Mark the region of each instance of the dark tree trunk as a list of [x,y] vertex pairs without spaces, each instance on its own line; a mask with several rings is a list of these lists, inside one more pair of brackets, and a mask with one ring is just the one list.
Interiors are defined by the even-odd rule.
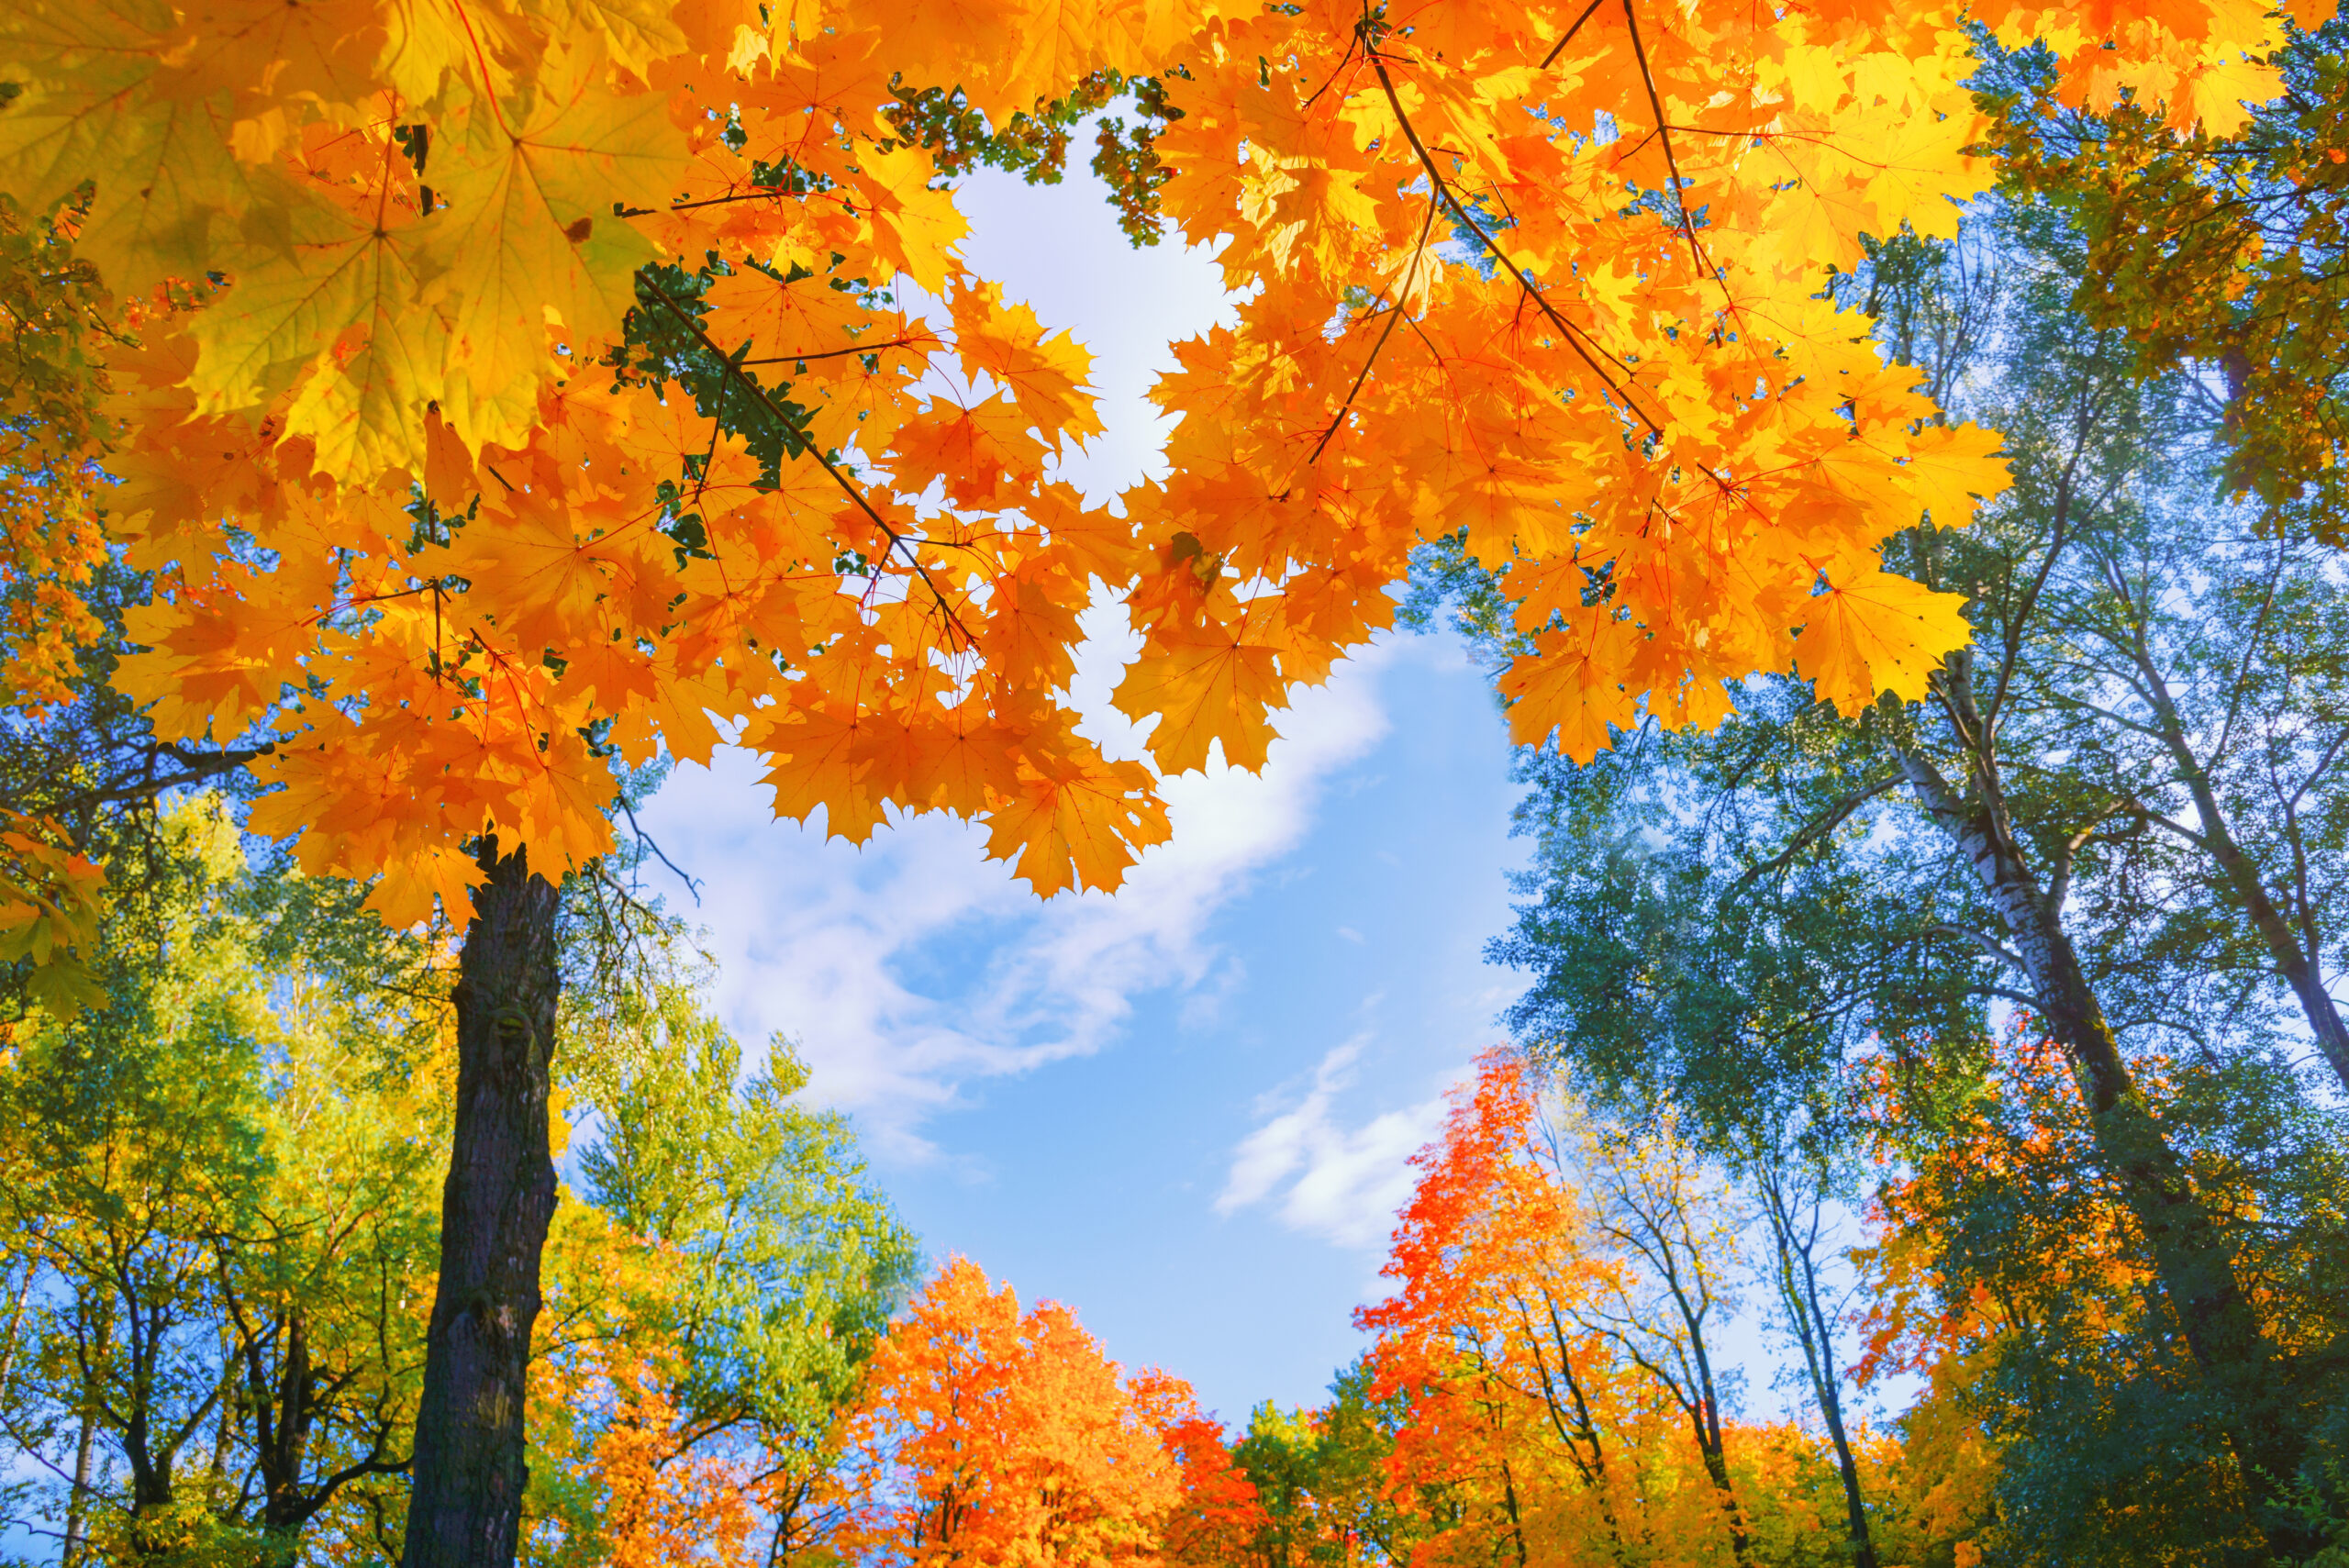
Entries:
[[1709,1371],[1705,1374],[1701,1409],[1691,1414],[1691,1422],[1698,1439],[1704,1465],[1730,1533],[1732,1561],[1741,1565],[1749,1562],[1749,1540],[1742,1513],[1727,1465],[1718,1405]]
[[274,1568],[294,1568],[299,1558],[300,1530],[315,1509],[302,1485],[315,1412],[315,1380],[308,1354],[306,1317],[297,1307],[276,1326],[284,1340],[284,1364],[273,1387],[258,1342],[247,1346],[247,1373],[255,1429],[256,1465],[261,1474],[264,1496],[262,1520],[273,1542],[268,1561]]
[[1862,1487],[1841,1404],[1842,1373],[1836,1364],[1835,1344],[1814,1257],[1820,1237],[1818,1219],[1824,1183],[1812,1186],[1803,1201],[1812,1221],[1809,1236],[1798,1229],[1794,1201],[1787,1196],[1787,1175],[1774,1153],[1756,1158],[1756,1183],[1778,1257],[1778,1287],[1834,1452],[1846,1509],[1846,1526],[1854,1568],[1879,1568]]
[[559,986],[556,950],[557,890],[529,871],[521,851],[501,859],[488,839],[479,855],[490,880],[474,893],[475,914],[465,937],[455,990],[459,1068],[451,1165],[444,1189],[440,1277],[430,1322],[412,1468],[413,1485],[402,1559],[403,1568],[509,1568],[516,1559],[525,1482],[525,1393],[533,1325],[540,1309],[540,1258],[555,1204],[556,1182],[549,1142],[550,1076]]
[[1539,1349],[1541,1333],[1529,1323],[1530,1337],[1537,1349],[1537,1367],[1553,1427],[1585,1487],[1598,1499],[1609,1546],[1609,1556],[1618,1563],[1628,1561],[1626,1542],[1613,1507],[1601,1436],[1573,1363],[1573,1346],[1557,1307],[1544,1287],[1544,1314],[1551,1341],[1559,1351],[1558,1369],[1554,1378]]

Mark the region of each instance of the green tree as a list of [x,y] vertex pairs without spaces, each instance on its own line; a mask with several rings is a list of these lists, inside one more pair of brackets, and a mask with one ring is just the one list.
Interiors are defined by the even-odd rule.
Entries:
[[1382,1400],[1372,1397],[1373,1372],[1365,1356],[1339,1370],[1330,1386],[1330,1402],[1317,1409],[1285,1410],[1267,1402],[1253,1410],[1245,1435],[1232,1447],[1233,1458],[1252,1486],[1269,1522],[1254,1544],[1250,1562],[1262,1568],[1353,1568],[1359,1564],[1408,1563],[1414,1544],[1452,1521],[1452,1513],[1438,1496],[1402,1499],[1394,1496],[1386,1463],[1408,1409],[1400,1395]]
[[[1927,700],[1843,721],[1792,682],[1751,683],[1737,717],[1709,737],[1644,728],[1587,768],[1530,756],[1521,825],[1539,846],[1515,929],[1493,952],[1534,975],[1510,1022],[1520,1038],[1620,1104],[1675,1103],[1727,1153],[1792,1116],[1837,1126],[1862,1075],[1882,1064],[1914,1100],[1913,1126],[1947,1125],[1980,1090],[1995,1018],[2013,1008],[2057,1043],[2076,1094],[2087,1180],[2119,1205],[2154,1284],[2135,1349],[2065,1344],[2084,1399],[2001,1409],[2043,1446],[2013,1448],[2006,1502],[2052,1551],[2098,1513],[2082,1500],[2229,1473],[2277,1557],[2316,1550],[2293,1502],[2296,1475],[2323,1469],[2311,1428],[2340,1385],[2339,1201],[2319,1151],[2332,1117],[2292,1058],[2316,1029],[2218,842],[2223,830],[2311,951],[2332,896],[2330,826],[2340,817],[2332,640],[2343,618],[2337,568],[2201,500],[2213,453],[2188,377],[2144,378],[2127,341],[2066,308],[2083,263],[2077,238],[2041,208],[2008,206],[1954,248],[1890,244],[1860,278],[1895,345],[1959,407],[2006,431],[2017,485],[1969,531],[1916,530],[1893,550],[1920,579],[1968,595],[1977,640],[1934,676]],[[1465,565],[1436,564],[1472,630],[1497,626]],[[2198,817],[2197,776],[2211,781],[2212,816]]]
[[632,1000],[607,1012],[581,1043],[577,1076],[596,1114],[596,1138],[580,1158],[586,1199],[667,1260],[662,1286],[630,1329],[674,1340],[683,1353],[674,1392],[680,1451],[711,1447],[737,1451],[766,1517],[769,1563],[791,1563],[825,1539],[839,1520],[823,1484],[837,1462],[836,1418],[855,1396],[863,1362],[923,1273],[918,1244],[870,1182],[845,1119],[795,1104],[807,1074],[786,1039],[773,1039],[761,1069],[746,1073],[740,1046],[707,1010],[691,968],[662,964]]
[[[421,978],[420,946],[386,940],[370,917],[358,941],[326,935],[356,914],[349,891],[248,872],[239,838],[215,800],[198,797],[164,811],[139,876],[115,883],[97,966],[113,1002],[65,1023],[39,1015],[17,1026],[0,1081],[0,1202],[9,1216],[6,1270],[23,1302],[1,1414],[11,1446],[54,1479],[47,1513],[64,1556],[291,1563],[304,1534],[331,1513],[333,1530],[349,1530],[362,1495],[398,1485],[422,1340],[414,1304],[428,1284],[436,1234],[429,1179],[443,1096],[428,1068],[436,1011],[376,989],[400,964]],[[357,985],[329,966],[356,956],[366,980]]]

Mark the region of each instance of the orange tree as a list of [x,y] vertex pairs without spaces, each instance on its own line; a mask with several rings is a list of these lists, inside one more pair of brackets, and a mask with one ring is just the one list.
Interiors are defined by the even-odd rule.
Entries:
[[1045,1301],[1023,1314],[1010,1287],[995,1288],[976,1264],[957,1257],[926,1286],[876,1349],[847,1426],[846,1518],[832,1544],[846,1561],[903,1567],[975,1561],[1015,1568],[1067,1562],[1144,1565],[1161,1563],[1162,1530],[1171,1527],[1184,1543],[1238,1511],[1244,1529],[1245,1482],[1235,1485],[1219,1439],[1197,1417],[1187,1388],[1156,1373],[1128,1380],[1063,1305]]
[[[1408,1408],[1391,1466],[1397,1483],[1450,1493],[1458,1516],[1421,1551],[1435,1562],[1480,1561],[1498,1540],[1513,1562],[1621,1562],[1662,1537],[1747,1557],[1743,1526],[1720,1460],[1718,1409],[1688,1412],[1697,1444],[1681,1443],[1654,1384],[1610,1336],[1609,1312],[1621,1286],[1621,1261],[1609,1255],[1597,1207],[1574,1170],[1561,1163],[1543,1113],[1543,1087],[1518,1053],[1494,1050],[1478,1060],[1475,1080],[1456,1089],[1441,1138],[1413,1157],[1419,1178],[1396,1229],[1384,1273],[1394,1284],[1388,1298],[1357,1311],[1356,1325],[1377,1335],[1371,1355],[1380,1396],[1402,1396]],[[1667,1523],[1649,1516],[1653,1505],[1674,1509]]]
[[1414,1563],[1743,1563],[1785,1561],[1792,1540],[1857,1565],[1915,1559],[1926,1547],[1887,1507],[1880,1473],[1886,1445],[1861,1440],[1874,1501],[1864,1501],[1856,1460],[1792,1423],[1738,1420],[1721,1407],[1730,1390],[1717,1315],[1737,1272],[1735,1228],[1743,1218],[1661,1116],[1637,1129],[1598,1120],[1514,1051],[1495,1050],[1479,1058],[1474,1080],[1456,1088],[1441,1136],[1415,1155],[1416,1188],[1399,1218],[1384,1271],[1391,1294],[1356,1312],[1356,1325],[1376,1335],[1369,1358],[1377,1395],[1403,1410],[1386,1474],[1392,1502],[1419,1516]]
[[[704,758],[727,736],[765,759],[780,810],[861,840],[891,810],[961,813],[1041,891],[1108,886],[1167,826],[1150,767],[1108,759],[1076,733],[1067,691],[1085,606],[1120,595],[1142,637],[1117,693],[1161,770],[1264,761],[1270,711],[1386,622],[1414,544],[1451,531],[1497,571],[1535,646],[1508,674],[1517,733],[1586,755],[1642,706],[1676,724],[1717,718],[1737,676],[1795,667],[1848,710],[1920,684],[1965,632],[1956,600],[1880,571],[1876,542],[1922,516],[1953,526],[2001,481],[1988,434],[1947,427],[1819,289],[1869,233],[1945,232],[1986,180],[1955,0],[1755,9],[1724,0],[1275,5],[1227,0],[32,0],[0,19],[0,193],[66,231],[137,341],[110,350],[108,548],[156,584],[117,678],[173,745],[259,751],[256,830],[299,835],[306,867],[371,876],[386,918],[471,920],[457,995],[462,1072],[406,1551],[413,1562],[508,1560],[522,1475],[520,1405],[552,1178],[544,1126],[556,980],[550,878],[607,850],[611,759]],[[1139,228],[1154,205],[1193,239],[1221,237],[1240,325],[1187,344],[1160,398],[1181,415],[1169,480],[1095,509],[1054,475],[1054,458],[1096,429],[1083,353],[961,262],[952,191],[973,127],[1017,131],[1022,111],[1091,101],[1132,72],[1152,120],[1111,152]],[[2145,14],[1993,0],[1963,20],[2052,43],[2067,102],[2159,104],[2169,124],[2234,125],[2277,25],[2244,7],[2187,0]],[[64,862],[19,826],[0,904],[9,954],[52,955],[75,935]],[[76,520],[55,509],[27,522],[50,562]]]

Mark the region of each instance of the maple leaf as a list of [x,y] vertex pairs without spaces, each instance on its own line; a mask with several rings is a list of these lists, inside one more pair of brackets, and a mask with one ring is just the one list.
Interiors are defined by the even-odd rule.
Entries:
[[1008,389],[1032,422],[1041,428],[1080,439],[1102,432],[1088,383],[1092,355],[1067,335],[1050,336],[1027,305],[1005,306],[999,284],[984,284],[958,291],[952,302],[956,352],[968,371],[983,372],[999,386]]
[[848,353],[854,341],[852,332],[874,322],[874,315],[852,289],[838,286],[838,280],[820,276],[800,277],[786,281],[754,267],[714,278],[702,297],[708,307],[708,331],[713,339],[730,351],[748,343],[762,360],[822,359]]
[[1812,613],[1796,643],[1796,662],[1800,673],[1813,681],[1819,695],[1850,717],[1857,717],[1887,691],[1907,701],[1922,698],[1941,655],[1971,640],[1971,628],[1962,613],[1967,601],[1965,595],[1937,592],[1882,571],[1865,571],[1831,585],[1812,601]]
[[[33,213],[47,213],[92,180],[95,194],[78,223],[76,248],[99,266],[116,290],[135,295],[168,276],[200,279],[237,238],[234,221],[256,204],[255,173],[239,163],[229,142],[227,94],[176,95],[163,56],[172,40],[146,32],[140,22],[168,27],[168,16],[140,6],[127,14],[103,6],[49,5],[18,11],[0,29],[22,90],[0,109],[0,184]],[[282,187],[262,172],[264,201],[286,199]]]
[[1211,746],[1220,743],[1227,764],[1253,770],[1262,766],[1274,733],[1265,717],[1268,708],[1285,702],[1286,686],[1280,674],[1281,650],[1278,644],[1252,640],[1245,626],[1228,629],[1210,626],[1194,631],[1159,633],[1112,694],[1113,706],[1135,719],[1159,718],[1148,742],[1154,761],[1167,773],[1205,769]]
[[949,193],[930,186],[936,171],[927,150],[904,145],[885,151],[875,149],[860,153],[858,174],[868,203],[869,240],[874,255],[893,272],[902,272],[928,293],[941,293],[954,263],[953,247],[970,230]]
[[599,38],[613,61],[637,77],[646,77],[652,63],[679,54],[686,45],[685,34],[675,17],[676,0],[524,0],[519,8],[527,15],[544,17],[554,38],[572,39],[589,32]]
[[199,413],[239,409],[272,400],[298,381],[300,389],[286,411],[283,434],[312,440],[318,470],[338,478],[362,478],[413,461],[423,453],[425,412],[441,388],[441,354],[417,303],[431,263],[423,247],[429,228],[383,195],[355,210],[313,208],[304,213],[305,230],[284,251],[243,269],[222,296],[192,318],[188,329],[200,350],[189,382]]
[[1167,840],[1171,829],[1165,810],[1152,793],[1148,771],[1134,763],[1098,764],[1056,778],[1024,778],[1019,795],[989,809],[989,852],[1015,862],[1017,871],[1045,896],[1076,886],[1114,892],[1141,850]]
[[1937,528],[1960,528],[1971,520],[1976,500],[1991,499],[2005,491],[2012,482],[1999,453],[2003,439],[1995,432],[1969,423],[1956,426],[1936,426],[1920,431],[1908,444],[1902,473],[1917,501]]
[[469,444],[522,445],[534,421],[551,317],[581,339],[613,335],[636,299],[634,275],[658,250],[615,206],[664,203],[688,166],[688,150],[658,95],[617,98],[596,90],[594,54],[575,48],[549,56],[533,92],[506,102],[484,94],[473,100],[434,153],[433,177],[447,200],[420,254],[431,265],[436,297],[447,297],[451,333],[445,416]]
[[776,815],[803,820],[819,806],[826,810],[827,838],[839,837],[853,844],[863,844],[883,819],[881,804],[863,782],[876,721],[868,715],[802,709],[780,720],[766,720],[759,732],[761,748],[772,758],[763,782],[774,789]]
[[1625,684],[1638,640],[1637,628],[1602,610],[1579,613],[1574,630],[1543,632],[1536,639],[1536,653],[1516,659],[1498,683],[1502,695],[1510,699],[1509,718],[1512,740],[1520,745],[1541,745],[1554,737],[1560,751],[1585,764],[1610,741],[1610,728],[1631,727],[1637,707]]

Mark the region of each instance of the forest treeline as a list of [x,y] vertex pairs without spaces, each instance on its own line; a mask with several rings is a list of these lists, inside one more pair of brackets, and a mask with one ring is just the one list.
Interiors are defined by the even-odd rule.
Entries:
[[[532,1564],[1123,1563],[1256,1568],[1387,1564],[1926,1564],[2273,1561],[2232,1425],[2261,1407],[2202,1377],[2060,1046],[2027,1010],[1842,1045],[1718,1057],[1650,1017],[1567,1051],[1546,1024],[1560,983],[1619,984],[1568,947],[1520,1010],[1523,1043],[1487,1051],[1416,1165],[1375,1301],[1355,1314],[1369,1346],[1318,1408],[1262,1407],[1228,1430],[1169,1373],[1123,1370],[1059,1303],[1028,1305],[967,1259],[927,1261],[863,1168],[847,1125],[796,1103],[805,1079],[786,1040],[751,1059],[712,1017],[690,934],[617,887],[572,889],[562,921],[573,986],[553,1121],[569,1175],[552,1225],[531,1370],[521,1561]],[[0,1202],[6,1203],[0,1412],[11,1559],[182,1568],[397,1561],[456,1075],[445,951],[365,917],[350,885],[302,877],[237,830],[228,802],[196,795],[147,823],[108,911],[105,1009],[18,1022],[0,1070]],[[2184,1144],[2258,1296],[2304,1455],[2281,1489],[2316,1562],[2345,1541],[2327,1373],[2298,1372],[2339,1332],[2340,1118],[2292,1071],[2288,1029],[2264,1039],[2250,1026],[2205,1052],[2132,1055],[2161,1130]],[[1738,1349],[1760,1322],[1787,1370],[1774,1392],[1746,1386]],[[1518,944],[1577,895],[1545,854]],[[1642,1038],[1644,1079],[1600,1048]],[[1720,976],[1731,952],[1671,946]]]
[[[1814,303],[1866,314],[1890,370],[1789,434],[1822,535],[1869,531],[1831,457],[1885,422],[1910,517],[1946,427],[1998,431],[2012,482],[1962,528],[1926,517],[1885,540],[1881,566],[1964,610],[1973,640],[1928,673],[1878,625],[1746,619],[1729,712],[1655,701],[1710,644],[1678,576],[1704,544],[1580,559],[1566,534],[1505,506],[1417,547],[1405,620],[1464,635],[1520,715],[1531,676],[1596,667],[1566,631],[1598,628],[1625,667],[1542,708],[1583,740],[1519,754],[1530,862],[1494,957],[1529,983],[1416,1162],[1355,1360],[1316,1407],[1208,1413],[1175,1371],[1124,1367],[1062,1306],[921,1249],[783,1040],[745,1045],[718,1020],[693,930],[645,895],[635,813],[662,772],[625,766],[609,712],[507,737],[513,756],[588,759],[567,804],[618,845],[550,878],[484,839],[480,918],[399,926],[264,826],[301,826],[293,798],[244,769],[283,739],[175,740],[116,684],[158,579],[107,533],[107,354],[137,346],[78,243],[91,192],[62,185],[46,213],[1,198],[0,605],[0,1558],[66,1568],[253,1568],[430,1562],[583,1568],[1127,1564],[1192,1568],[2349,1563],[2349,1027],[2334,993],[2349,877],[2349,565],[2343,558],[2340,314],[2349,260],[2349,31],[2283,29],[2281,96],[2199,128],[2142,95],[2085,106],[2071,64],[1979,38],[1974,85],[2001,181],[1954,236],[1872,239]],[[1057,172],[1070,124],[1128,92],[1166,121],[1163,83],[1087,81],[1090,96],[1001,131],[951,97],[908,98],[885,154]],[[1530,221],[1451,178],[1414,137],[1420,256],[1542,299],[1495,232]],[[353,722],[367,699],[250,675],[243,628],[188,645],[187,710],[228,690]],[[1219,555],[1186,530],[1149,550],[1152,595],[1245,618]],[[715,562],[705,520],[664,478],[646,580]],[[1709,210],[1681,205],[1676,170],[1624,207],[1703,266]],[[645,384],[745,373],[633,315]],[[1331,26],[1404,120],[1393,39],[1364,14]],[[1108,138],[1131,228],[1155,233],[1156,152]],[[422,589],[308,626],[352,662]],[[1035,320],[960,296],[970,342],[1041,352]],[[439,550],[468,525],[419,494],[375,520]],[[335,867],[391,856],[393,828],[340,804]],[[485,675],[442,663],[439,628],[400,689],[480,696]],[[542,660],[546,683],[647,651],[617,633]],[[265,577],[288,557],[250,532],[223,545],[223,580]],[[1736,1322],[1776,1339],[1780,1386],[1744,1385]],[[870,561],[846,547],[809,601],[834,614]],[[1371,373],[1349,361],[1317,461]],[[424,135],[399,126],[403,190],[428,166]],[[721,277],[781,293],[814,275],[749,268]],[[508,583],[465,658],[529,602]],[[826,447],[764,428],[769,467]],[[1655,424],[1620,437],[1643,464],[1670,445]],[[1347,283],[1304,320],[1375,305]],[[1503,562],[1542,563],[1541,613]]]

